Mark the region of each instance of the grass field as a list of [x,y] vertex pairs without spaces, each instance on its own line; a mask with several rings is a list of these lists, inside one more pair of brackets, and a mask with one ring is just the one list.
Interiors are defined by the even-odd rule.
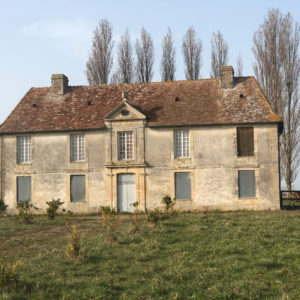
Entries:
[[[0,219],[0,260],[13,261],[21,259],[19,286],[12,291],[0,291],[0,299],[300,299],[300,212],[246,212],[224,213],[189,213],[173,216],[156,226],[148,226],[145,219],[141,232],[135,235],[129,233],[129,215],[121,215],[117,242],[108,244],[102,228],[99,216],[59,216],[52,222],[44,216],[35,216],[33,225],[18,225],[12,216]],[[70,261],[66,255],[68,236],[72,224],[76,224],[82,236],[82,251],[79,261]]]

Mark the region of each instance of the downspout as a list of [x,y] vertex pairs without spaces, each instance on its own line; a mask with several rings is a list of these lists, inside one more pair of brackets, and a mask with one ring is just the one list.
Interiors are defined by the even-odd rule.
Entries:
[[4,147],[3,139],[3,135],[1,135],[1,173],[0,177],[1,175],[0,181],[1,179],[1,200],[5,201],[4,200],[4,170],[3,166],[4,162],[4,151],[3,147]]

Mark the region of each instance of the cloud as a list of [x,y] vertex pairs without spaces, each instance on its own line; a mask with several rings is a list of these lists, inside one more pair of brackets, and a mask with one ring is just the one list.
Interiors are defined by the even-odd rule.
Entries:
[[72,40],[76,39],[79,42],[86,42],[90,41],[92,34],[93,30],[90,24],[86,21],[81,19],[75,20],[67,20],[61,21],[57,20],[43,21],[37,21],[27,25],[22,28],[22,34],[29,36],[50,39],[68,40]]

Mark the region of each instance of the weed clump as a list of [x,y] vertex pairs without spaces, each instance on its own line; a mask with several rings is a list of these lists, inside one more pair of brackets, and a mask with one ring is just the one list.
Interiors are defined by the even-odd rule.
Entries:
[[60,206],[64,204],[64,202],[61,202],[60,199],[54,200],[56,199],[52,199],[52,201],[46,202],[48,206],[47,211],[47,215],[50,220],[53,220],[57,214],[57,210],[58,210]]
[[117,239],[117,229],[119,221],[117,215],[118,214],[115,209],[113,209],[108,206],[105,207],[101,206],[100,209],[102,220],[102,224],[105,232],[107,236],[108,241],[111,242],[115,242]]
[[76,260],[79,258],[81,243],[80,238],[80,234],[75,224],[72,227],[72,232],[69,236],[69,243],[68,243],[66,252],[68,257],[72,260]]
[[147,216],[147,220],[149,224],[156,225],[159,221],[164,219],[166,218],[164,214],[157,208],[154,210],[148,211]]
[[135,209],[134,213],[131,215],[130,216],[130,223],[131,227],[129,233],[135,234],[139,232],[141,228],[142,220],[142,218],[141,211],[137,209],[139,203],[138,202],[134,202],[136,203],[131,204]]
[[20,271],[19,269],[21,264],[21,260],[17,260],[16,262],[12,264],[10,263],[0,262],[0,289],[12,290],[16,288],[18,284],[19,280],[19,275]]
[[0,200],[0,217],[4,215],[8,206],[6,205],[5,204],[3,200],[1,198]]
[[30,200],[25,200],[27,201],[22,201],[18,202],[17,206],[18,214],[16,217],[17,217],[17,221],[22,224],[28,224],[32,223],[33,218],[32,211],[33,205],[28,201]]
[[172,200],[170,196],[167,195],[162,198],[162,203],[165,207],[165,212],[168,213],[170,209],[173,209],[176,202],[174,201],[176,200]]

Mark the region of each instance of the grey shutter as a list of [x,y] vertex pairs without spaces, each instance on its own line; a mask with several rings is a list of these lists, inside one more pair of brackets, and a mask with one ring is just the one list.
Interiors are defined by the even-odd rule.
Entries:
[[238,171],[238,176],[239,194],[239,198],[254,198],[256,197],[255,184],[255,174],[254,170],[241,170],[243,171]]
[[24,201],[28,200],[31,201],[31,176],[18,176],[17,179],[17,202]]
[[175,174],[175,199],[182,200],[187,200],[191,199],[191,186],[190,173],[188,172],[178,172],[176,173]]
[[71,179],[71,184],[70,182],[71,188],[71,202],[85,202],[85,175],[72,175],[70,181]]

